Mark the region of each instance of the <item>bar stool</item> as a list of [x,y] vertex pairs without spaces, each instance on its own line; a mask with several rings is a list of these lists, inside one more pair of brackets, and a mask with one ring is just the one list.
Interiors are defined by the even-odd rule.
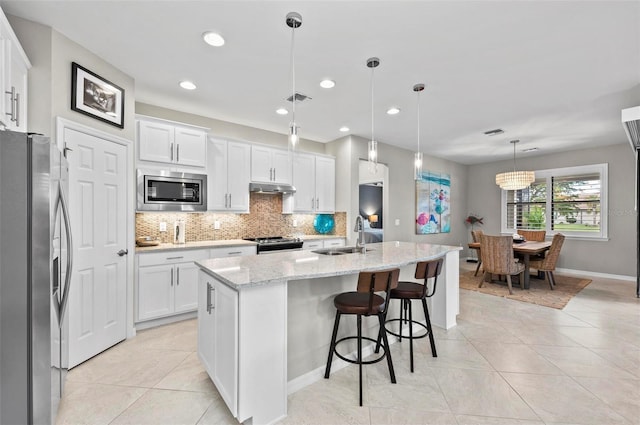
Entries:
[[[415,273],[415,278],[423,280],[424,283],[409,282],[403,281],[399,282],[397,287],[390,292],[390,299],[401,299],[400,312],[400,318],[387,320],[386,323],[400,321],[399,333],[395,333],[387,329],[386,332],[399,338],[400,343],[403,337],[402,332],[402,323],[409,323],[409,336],[407,337],[410,341],[410,366],[411,372],[414,372],[413,340],[423,338],[428,336],[430,341],[432,356],[437,358],[437,353],[430,320],[426,299],[432,297],[435,293],[437,283],[437,279],[441,272],[443,262],[443,258],[435,260],[427,261],[417,263]],[[413,320],[411,300],[421,300],[426,321],[426,325],[420,322]],[[426,333],[417,336],[413,335],[413,323],[425,327]],[[429,279],[433,279],[433,286],[431,292],[429,293],[427,284]],[[378,344],[380,344],[380,338],[378,338]],[[375,351],[378,352],[378,346]]]
[[[329,379],[334,352],[337,357],[347,362],[359,365],[359,402],[362,407],[362,365],[376,363],[386,357],[392,384],[396,382],[386,331],[384,325],[391,290],[398,285],[399,268],[369,272],[363,271],[359,273],[356,292],[347,292],[337,295],[334,299],[334,304],[336,308],[336,314],[324,378]],[[357,315],[357,336],[349,336],[336,340],[341,315]],[[362,336],[362,316],[377,315],[380,327],[378,334],[378,340]],[[380,340],[382,338],[384,353],[374,360],[362,361],[362,340],[367,340],[376,343],[376,352],[379,352]],[[336,348],[340,342],[357,339],[357,360],[347,358],[339,353]],[[384,293],[384,297],[376,293]]]

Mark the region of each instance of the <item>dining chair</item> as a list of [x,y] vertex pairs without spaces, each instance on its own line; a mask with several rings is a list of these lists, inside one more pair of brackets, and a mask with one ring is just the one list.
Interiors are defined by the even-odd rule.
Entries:
[[526,241],[536,241],[540,242],[545,241],[546,235],[546,231],[544,230],[532,230],[518,229],[517,232],[520,235],[524,237]]
[[565,237],[562,233],[556,233],[553,238],[551,245],[544,258],[540,259],[530,259],[530,268],[534,268],[545,273],[549,282],[549,286],[553,291],[555,284],[555,279],[552,272],[555,271],[556,265]]
[[[479,243],[480,241],[480,237],[485,233],[481,230],[473,230],[471,231],[472,237],[472,239],[474,243]],[[481,252],[481,248],[473,248],[476,250],[478,259],[478,263],[475,271],[474,276],[477,276],[479,270],[482,264]]]
[[491,274],[505,275],[509,291],[509,294],[513,294],[511,276],[516,275],[520,275],[519,283],[522,289],[524,289],[524,274],[525,268],[524,264],[515,261],[513,251],[513,240],[512,236],[498,236],[482,235],[480,239],[482,261],[484,270],[485,278],[481,280],[479,287],[483,286],[484,281],[488,278],[490,279]]

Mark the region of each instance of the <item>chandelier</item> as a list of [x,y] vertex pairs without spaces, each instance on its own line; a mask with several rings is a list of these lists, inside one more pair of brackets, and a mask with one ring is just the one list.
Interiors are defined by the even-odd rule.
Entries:
[[516,171],[516,145],[520,140],[513,140],[509,142],[512,143],[514,148],[514,171],[501,173],[497,174],[495,179],[497,186],[498,184],[502,190],[520,190],[529,186],[535,179],[535,173],[532,171]]

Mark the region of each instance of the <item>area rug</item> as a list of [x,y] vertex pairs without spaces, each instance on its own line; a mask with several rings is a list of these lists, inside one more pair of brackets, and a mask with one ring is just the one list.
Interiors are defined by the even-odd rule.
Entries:
[[556,285],[553,290],[550,289],[548,281],[531,277],[530,282],[530,289],[526,290],[520,289],[519,283],[513,283],[513,294],[509,295],[508,288],[506,282],[498,283],[485,282],[482,288],[477,287],[483,278],[482,271],[478,272],[478,276],[474,276],[474,271],[460,273],[459,281],[461,289],[465,289],[539,305],[557,309],[561,309],[578,293],[592,281],[588,279],[579,278],[554,274]]

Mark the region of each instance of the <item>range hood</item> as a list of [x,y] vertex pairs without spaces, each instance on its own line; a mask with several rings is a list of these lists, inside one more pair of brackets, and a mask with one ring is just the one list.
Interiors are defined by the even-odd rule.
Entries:
[[276,193],[291,194],[296,192],[295,187],[287,184],[261,183],[251,182],[249,186],[250,192],[264,193],[269,194],[278,194]]
[[623,109],[621,115],[622,121],[625,131],[633,149],[637,151],[640,149],[640,106],[631,108]]

